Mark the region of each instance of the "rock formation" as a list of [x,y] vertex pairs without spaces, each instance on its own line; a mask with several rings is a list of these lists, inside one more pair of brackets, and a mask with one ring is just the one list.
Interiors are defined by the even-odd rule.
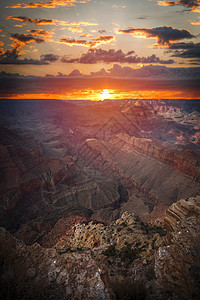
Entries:
[[1,299],[88,299],[99,299],[105,300],[116,299],[109,285],[109,280],[108,275],[104,267],[94,260],[90,253],[74,253],[58,255],[54,249],[43,249],[40,245],[36,243],[31,246],[27,246],[22,242],[12,237],[5,229],[1,228],[0,233],[1,281],[0,279],[1,289]]
[[157,280],[156,283],[158,288],[157,293],[162,295],[161,299],[165,299],[168,297],[172,299],[199,299],[200,289],[200,226],[200,196],[198,196],[193,198],[181,200],[171,206],[166,214],[165,222],[167,230],[166,242],[167,246],[159,248],[155,258],[155,272]]

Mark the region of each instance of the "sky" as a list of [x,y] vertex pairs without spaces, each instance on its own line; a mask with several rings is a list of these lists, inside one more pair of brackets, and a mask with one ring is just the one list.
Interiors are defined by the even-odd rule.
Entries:
[[1,0],[0,5],[0,79],[0,98],[53,98],[66,100],[87,99],[95,100],[127,98],[200,98],[200,0],[192,0],[162,1],[152,0],[96,1],[90,0]]

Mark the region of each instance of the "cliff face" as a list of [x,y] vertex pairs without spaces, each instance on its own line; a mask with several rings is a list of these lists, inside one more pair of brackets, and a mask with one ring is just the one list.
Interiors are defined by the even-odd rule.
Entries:
[[178,151],[170,149],[166,149],[149,139],[137,138],[123,134],[119,134],[107,141],[100,141],[96,139],[85,140],[88,146],[88,154],[93,152],[94,158],[91,162],[94,166],[104,170],[102,172],[108,172],[122,178],[131,185],[131,184],[148,196],[154,206],[160,203],[169,205],[184,197],[189,197],[200,193],[200,183],[198,182],[199,170],[199,156],[194,153],[189,154],[182,151]]
[[200,182],[200,169],[199,167],[200,163],[200,159],[198,154],[192,151],[187,151],[185,154],[184,151],[179,151],[165,148],[158,144],[148,139],[131,137],[124,134],[119,134],[112,139],[111,142],[120,144],[124,147],[130,148],[145,154],[150,157],[157,159],[163,163],[172,167],[184,173],[189,176],[191,176],[194,181]]

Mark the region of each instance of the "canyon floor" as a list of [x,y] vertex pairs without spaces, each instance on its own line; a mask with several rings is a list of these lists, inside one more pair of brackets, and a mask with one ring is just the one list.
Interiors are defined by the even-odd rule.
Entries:
[[[199,212],[200,176],[200,100],[105,100],[101,102],[83,101],[27,100],[0,100],[0,210],[1,246],[2,295],[4,299],[170,299],[197,299],[199,274],[198,256],[199,252]],[[9,295],[10,281],[15,282],[16,287]],[[44,290],[39,288],[40,280],[44,280]],[[33,282],[33,287],[29,292],[25,291],[26,284],[29,288]],[[175,254],[176,250],[182,253],[178,258]],[[186,239],[187,231],[192,235]],[[17,274],[23,270],[21,277]],[[35,290],[37,286],[39,295]]]

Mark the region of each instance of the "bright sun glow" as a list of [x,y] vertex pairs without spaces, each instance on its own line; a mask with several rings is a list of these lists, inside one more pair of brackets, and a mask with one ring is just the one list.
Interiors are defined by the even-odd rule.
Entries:
[[100,96],[101,100],[108,99],[112,96],[111,95],[109,92],[111,92],[107,89],[105,89],[99,94],[99,98]]

